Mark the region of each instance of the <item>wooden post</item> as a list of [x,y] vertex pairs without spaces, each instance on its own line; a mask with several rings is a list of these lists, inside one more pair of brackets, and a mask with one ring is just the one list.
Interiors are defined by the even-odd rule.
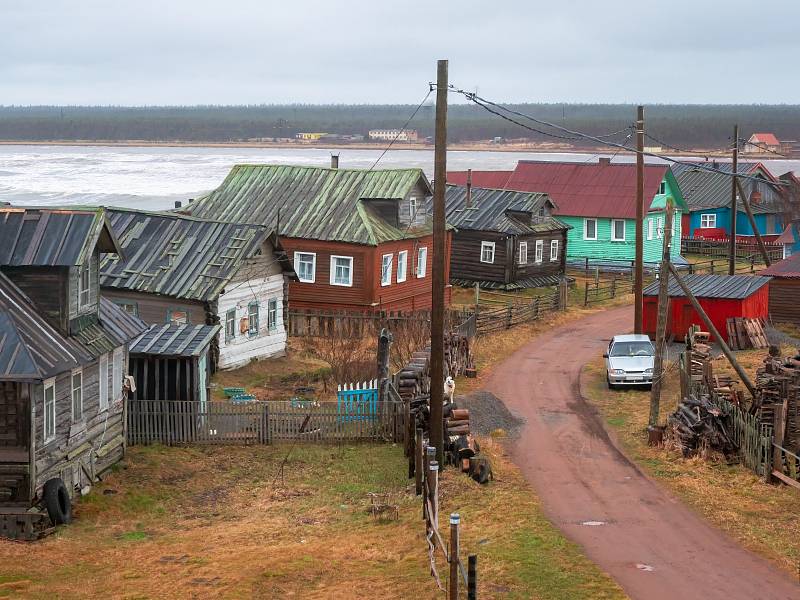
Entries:
[[509,302],[508,305],[507,309],[506,322],[506,329],[510,329],[512,325],[513,311],[513,307],[511,302]]
[[477,281],[474,285],[475,297],[475,299],[476,313],[480,303],[480,289],[479,284]]
[[388,400],[389,372],[390,349],[393,337],[389,329],[383,328],[380,333],[378,341],[377,360],[377,371],[379,384],[378,389],[378,398],[382,403]]
[[560,297],[561,305],[561,310],[567,310],[568,306],[568,301],[569,285],[567,279],[563,278],[561,281],[561,299]]
[[739,179],[734,177],[734,181],[740,197],[745,208],[746,213],[764,261],[765,264],[768,268],[771,264],[771,261],[763,240],[756,224],[751,208],[749,200],[744,192],[743,188]]
[[782,451],[778,446],[783,447],[786,427],[788,416],[788,398],[784,398],[781,405],[776,405],[773,414],[773,421],[774,425],[773,434],[774,438],[773,445],[773,457],[770,465],[770,460],[765,465],[765,481],[771,482],[773,478],[771,471],[784,472],[782,456]]
[[679,273],[672,263],[669,263],[669,268],[672,275],[676,280],[712,335],[718,342],[724,354],[738,375],[753,397],[756,397],[756,391],[754,386],[747,374],[738,362],[727,344],[709,317],[690,290]]
[[450,518],[450,538],[449,567],[449,600],[458,600],[459,576],[459,533],[460,515],[457,513],[451,513]]
[[652,446],[660,443],[659,436],[656,432],[658,426],[663,370],[663,353],[666,336],[666,327],[670,302],[668,292],[671,239],[672,229],[671,225],[674,212],[671,200],[667,198],[665,226],[663,238],[662,257],[659,273],[660,277],[659,290],[655,356],[651,389],[649,423],[649,440]]
[[612,276],[611,287],[611,298],[615,298],[616,294],[616,276]]
[[432,529],[438,530],[438,471],[439,467],[437,461],[433,460],[429,463],[427,473],[427,501],[431,508],[432,514],[428,514],[428,520]]
[[732,177],[731,194],[730,213],[731,211],[730,224],[729,258],[728,275],[735,275],[736,251],[736,239],[737,231],[736,227],[737,217],[737,178],[736,176],[738,168],[738,123],[734,128],[732,155]]
[[422,428],[416,428],[415,433],[414,466],[415,470],[415,494],[418,496],[422,494],[423,489],[424,461],[423,432]]
[[430,369],[431,385],[430,408],[430,444],[436,448],[437,461],[442,465],[444,461],[443,430],[444,340],[445,262],[446,247],[445,212],[446,162],[447,140],[448,60],[439,60],[437,66],[437,84],[434,163],[433,234],[432,304],[431,327],[431,352]]
[[588,304],[589,287],[589,283],[588,278],[585,282],[584,304],[584,306],[587,306]]
[[585,257],[585,276],[588,280],[589,274],[589,258],[587,257]]
[[710,266],[711,268],[711,274],[715,274],[715,261],[712,257]]
[[468,581],[467,586],[467,600],[477,600],[477,555],[469,555],[468,560],[468,564],[467,577]]
[[634,333],[641,334],[643,329],[643,264],[644,246],[643,233],[644,211],[644,111],[643,106],[638,106],[636,127],[637,151],[636,159],[637,173],[635,241],[635,250],[634,303]]

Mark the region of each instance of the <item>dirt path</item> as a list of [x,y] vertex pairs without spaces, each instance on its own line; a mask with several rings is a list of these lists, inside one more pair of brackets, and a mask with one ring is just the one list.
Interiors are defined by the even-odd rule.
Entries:
[[645,600],[672,599],[800,599],[800,586],[768,561],[748,552],[641,473],[616,447],[593,408],[581,397],[579,379],[581,367],[601,353],[612,334],[631,331],[632,308],[626,307],[594,315],[537,337],[501,364],[491,376],[485,388],[500,398],[513,411],[527,420],[512,450],[513,457],[542,500],[548,517],[569,537],[584,547],[589,557],[618,581],[632,598]]

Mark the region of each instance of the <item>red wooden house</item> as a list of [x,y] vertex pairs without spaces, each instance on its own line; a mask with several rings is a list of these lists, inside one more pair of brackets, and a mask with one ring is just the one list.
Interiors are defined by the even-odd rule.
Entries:
[[[432,193],[430,184],[421,169],[362,170],[278,165],[239,165],[234,167],[221,185],[208,195],[190,203],[186,209],[192,215],[207,219],[259,224],[278,231],[280,241],[293,263],[298,279],[289,283],[289,307],[295,309],[374,310],[423,310],[431,307],[432,221],[427,209],[427,199]],[[449,266],[450,236],[448,232],[445,264]]]
[[[727,343],[727,319],[734,317],[761,318],[766,319],[769,311],[769,277],[744,275],[684,275],[684,281]],[[673,336],[677,340],[683,340],[691,325],[699,325],[705,330],[702,320],[676,281],[671,277],[668,290],[670,302],[667,325],[667,336]],[[644,289],[643,331],[655,339],[657,323],[659,282],[655,281]]]

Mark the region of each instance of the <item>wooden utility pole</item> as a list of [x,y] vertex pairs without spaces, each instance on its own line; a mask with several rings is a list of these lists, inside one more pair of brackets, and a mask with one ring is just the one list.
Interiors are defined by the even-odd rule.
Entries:
[[439,60],[437,66],[437,84],[434,165],[433,226],[432,299],[431,328],[431,361],[430,366],[431,380],[429,444],[436,448],[437,463],[444,466],[443,437],[444,354],[445,256],[446,251],[445,206],[447,131],[448,70],[448,60]]
[[669,277],[670,248],[672,239],[672,222],[674,210],[671,198],[667,198],[665,223],[661,264],[659,270],[659,278],[658,315],[655,346],[655,356],[651,389],[650,404],[649,427],[651,445],[655,443],[654,433],[658,425],[662,382],[663,364],[667,322],[670,302],[668,293]]
[[738,178],[734,178],[735,183],[747,215],[751,227],[753,231],[765,264],[767,266],[771,266],[771,261],[769,255],[755,221],[751,208],[749,200],[744,191],[741,182]]
[[736,235],[737,205],[737,179],[736,175],[738,170],[738,124],[734,126],[734,131],[732,153],[732,177],[730,214],[730,231],[729,254],[729,262],[728,275],[734,275],[736,266]]
[[636,200],[635,254],[634,295],[635,310],[634,315],[634,333],[641,334],[643,330],[643,266],[644,244],[643,236],[644,204],[644,113],[643,106],[638,106],[637,112],[636,131],[637,156],[636,157],[637,177]]

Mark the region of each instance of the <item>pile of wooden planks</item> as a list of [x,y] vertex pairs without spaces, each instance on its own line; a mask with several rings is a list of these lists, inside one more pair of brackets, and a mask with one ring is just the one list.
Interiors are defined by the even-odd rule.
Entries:
[[769,344],[764,331],[764,324],[761,319],[754,319],[739,317],[727,319],[728,344],[732,350],[737,350],[758,349],[767,348]]
[[709,450],[715,451],[727,456],[734,454],[738,448],[729,434],[728,415],[721,409],[713,403],[708,395],[696,396],[692,395],[683,399],[673,414],[669,416],[667,423],[667,436],[675,441],[681,449],[683,456],[687,457],[695,455],[699,452]]
[[761,422],[781,427],[781,431],[774,431],[776,438],[781,438],[783,446],[795,452],[800,450],[800,356],[782,357],[772,352],[764,361],[764,366],[757,371],[757,379],[758,397],[751,410],[754,414],[758,414]]

